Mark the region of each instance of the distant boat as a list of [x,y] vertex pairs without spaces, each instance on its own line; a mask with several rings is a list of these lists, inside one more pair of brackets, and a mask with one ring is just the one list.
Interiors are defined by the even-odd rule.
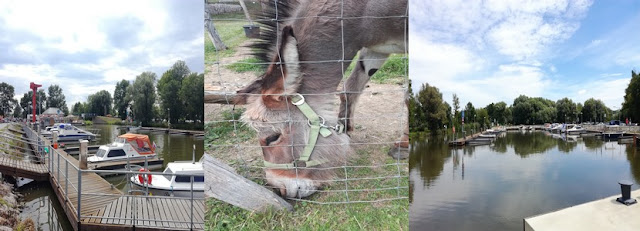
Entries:
[[551,132],[561,132],[562,128],[563,130],[564,125],[562,124],[557,124],[551,128]]
[[82,139],[89,140],[93,140],[96,136],[95,134],[79,128],[72,125],[68,123],[57,123],[50,127],[46,127],[44,131],[41,132],[42,135],[46,137],[52,137],[54,131],[58,131],[58,141],[76,141]]
[[570,124],[563,130],[570,134],[581,134],[586,132],[586,129],[585,129],[579,125],[574,124]]

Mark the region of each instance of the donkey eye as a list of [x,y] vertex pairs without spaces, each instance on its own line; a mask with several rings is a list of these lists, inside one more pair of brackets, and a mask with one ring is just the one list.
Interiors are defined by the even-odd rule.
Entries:
[[267,146],[271,144],[270,143],[274,142],[274,141],[278,140],[281,134],[279,133],[272,135],[266,138],[266,144]]

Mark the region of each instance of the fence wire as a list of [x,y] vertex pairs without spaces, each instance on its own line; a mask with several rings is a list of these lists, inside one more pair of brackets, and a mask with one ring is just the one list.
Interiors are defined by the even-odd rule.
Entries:
[[[234,167],[237,172],[247,178],[277,192],[279,189],[266,183],[270,179],[265,176],[262,149],[255,131],[250,127],[242,122],[240,118],[247,105],[234,105],[233,98],[241,96],[263,96],[268,94],[235,93],[260,77],[268,65],[302,65],[312,63],[341,63],[343,78],[337,89],[331,89],[325,93],[303,94],[303,96],[322,96],[333,99],[336,116],[338,115],[340,100],[338,96],[350,94],[360,94],[358,105],[366,102],[367,107],[360,105],[352,116],[354,131],[349,133],[351,138],[349,143],[316,144],[316,148],[333,145],[338,146],[348,145],[355,151],[353,155],[338,166],[308,169],[335,171],[337,176],[329,180],[315,180],[330,185],[317,190],[315,194],[306,198],[287,198],[287,199],[317,204],[375,203],[396,200],[408,200],[409,193],[408,172],[408,161],[391,158],[387,153],[400,139],[408,123],[408,111],[405,104],[405,98],[409,91],[408,64],[408,9],[404,14],[381,17],[375,16],[345,16],[344,0],[341,4],[339,15],[331,16],[290,17],[286,18],[278,16],[277,1],[268,2],[275,8],[275,18],[255,18],[251,20],[258,26],[266,22],[277,22],[275,30],[280,31],[283,24],[314,18],[320,20],[339,20],[340,33],[335,36],[342,41],[340,59],[331,59],[307,61],[259,62],[250,60],[250,50],[242,47],[256,41],[251,38],[235,47],[228,47],[237,51],[224,51],[214,50],[212,54],[205,53],[205,91],[209,88],[223,100],[218,104],[209,104],[205,106],[206,134],[205,146],[206,152]],[[396,84],[383,84],[367,83],[371,86],[360,91],[346,90],[347,74],[350,64],[356,65],[359,56],[345,57],[345,20],[382,19],[404,19],[404,54],[388,56],[387,62],[399,60],[402,64],[401,74]],[[217,31],[231,31],[241,23],[249,24],[248,20],[227,14],[205,17],[206,22],[211,21]],[[287,119],[254,123],[261,125],[288,124],[290,130],[294,130],[294,124],[303,122],[292,117],[292,103],[287,103]],[[256,67],[257,70],[239,73],[235,73],[236,68],[243,65]],[[234,43],[240,38],[223,34],[222,39],[224,43]],[[283,148],[300,149],[307,144],[296,144],[292,143],[279,146]],[[294,169],[296,178],[300,178],[298,168]],[[282,61],[281,55],[278,50],[274,55]],[[373,61],[382,59],[360,59],[364,61]],[[390,106],[383,109],[376,104]],[[344,106],[348,109],[350,102],[346,102]],[[275,43],[280,44],[280,36]],[[214,184],[205,187],[216,187]]]

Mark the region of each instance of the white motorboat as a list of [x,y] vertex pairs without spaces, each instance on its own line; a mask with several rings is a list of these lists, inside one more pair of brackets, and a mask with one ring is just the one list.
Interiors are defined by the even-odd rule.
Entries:
[[571,125],[567,125],[567,127],[565,131],[570,134],[581,134],[586,132],[586,130],[579,125],[573,124],[569,124]]
[[551,131],[552,132],[559,132],[563,129],[564,125],[562,124],[557,124],[554,126],[552,126]]
[[[131,177],[130,180],[135,190],[147,192],[150,195],[183,197],[190,198],[193,194],[193,198],[204,198],[204,171],[202,162],[191,162],[193,161],[183,162],[170,162],[163,173],[184,174],[186,175],[155,175],[144,168],[139,170],[139,173]],[[193,183],[190,181],[193,175]]]
[[87,140],[91,140],[95,139],[96,135],[95,134],[79,128],[72,125],[68,123],[57,123],[50,127],[46,127],[44,131],[41,132],[42,135],[46,137],[51,137],[54,131],[58,131],[58,141],[76,141],[82,139]]
[[155,146],[150,141],[147,135],[127,133],[119,136],[113,143],[106,145],[101,145],[96,154],[87,158],[87,161],[90,163],[125,160],[130,159],[143,159],[145,158],[150,159],[157,156]]

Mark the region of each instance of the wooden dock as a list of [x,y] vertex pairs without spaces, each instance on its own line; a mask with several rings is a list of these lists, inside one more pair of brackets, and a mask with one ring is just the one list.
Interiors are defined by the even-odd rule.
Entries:
[[454,141],[449,141],[449,146],[462,146],[466,145],[468,140],[474,139],[478,137],[478,136],[482,134],[481,132],[473,134],[472,135],[457,139],[453,140]]
[[[42,137],[38,137],[52,151],[46,154],[46,161],[41,164],[33,163],[17,158],[0,156],[0,170],[3,174],[49,181],[67,217],[75,230],[204,230],[204,200],[200,199],[148,196],[125,195],[111,184],[91,170],[79,170],[79,161],[61,149],[52,149],[50,142]],[[27,134],[36,134],[29,128],[24,126]]]
[[159,131],[171,134],[175,134],[194,135],[204,135],[204,131],[189,130],[173,129],[166,128],[150,127],[141,127],[137,130],[152,131]]
[[20,158],[13,157],[4,155],[0,155],[0,172],[4,175],[10,175],[16,177],[22,177],[32,179],[38,181],[44,181],[48,180],[49,176],[47,167],[42,164],[37,164],[25,161]]

